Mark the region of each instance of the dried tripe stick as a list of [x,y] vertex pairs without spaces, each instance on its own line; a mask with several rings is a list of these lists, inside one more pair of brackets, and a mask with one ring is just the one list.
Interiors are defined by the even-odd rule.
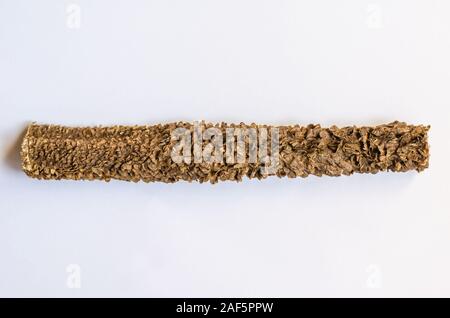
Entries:
[[[152,182],[157,181],[171,183],[181,180],[213,183],[228,180],[240,181],[244,176],[261,179],[271,175],[292,177],[350,175],[354,173],[376,173],[382,171],[404,172],[411,170],[422,171],[429,166],[429,149],[427,137],[429,126],[413,125],[398,122],[372,127],[339,127],[322,128],[318,125],[298,126],[278,126],[234,124],[216,124],[179,122],[149,126],[124,126],[76,128],[52,125],[31,124],[28,128],[21,147],[22,167],[28,176],[39,179],[103,180],[108,181],[112,179]],[[212,162],[204,153],[217,155]],[[184,130],[177,137],[174,132]],[[176,157],[177,150],[181,156]],[[207,131],[213,131],[212,136]]]

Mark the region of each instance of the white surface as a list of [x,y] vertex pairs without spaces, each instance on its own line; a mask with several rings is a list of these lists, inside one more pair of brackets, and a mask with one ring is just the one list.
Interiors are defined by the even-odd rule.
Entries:
[[[2,160],[0,166],[0,296],[293,296],[450,296],[449,138],[450,98],[450,1],[392,1],[274,1],[248,0],[216,1],[133,1],[81,0],[72,2],[55,0],[27,1],[0,0],[0,133]],[[45,182],[29,179],[16,168],[10,150],[27,121],[76,125],[141,124],[198,119],[213,121],[339,125],[356,124],[374,125],[397,120],[431,125],[431,168],[423,173],[364,175],[338,178],[280,179],[216,184],[138,184],[119,182]],[[76,288],[77,268],[70,273],[72,263],[80,267],[81,288]],[[82,9],[79,29],[77,25],[76,8]]]

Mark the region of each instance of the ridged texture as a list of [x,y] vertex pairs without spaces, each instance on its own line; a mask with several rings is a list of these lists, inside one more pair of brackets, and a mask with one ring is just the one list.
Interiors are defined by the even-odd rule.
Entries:
[[[178,127],[184,127],[193,131],[193,124],[180,122],[150,126],[116,126],[108,127],[76,128],[60,126],[30,124],[23,141],[21,152],[23,169],[28,176],[39,179],[108,180],[113,179],[150,182],[157,181],[170,183],[182,180],[214,183],[227,180],[240,181],[244,177],[261,179],[266,177],[260,170],[261,162],[236,164],[218,163],[175,163],[171,157],[172,148],[178,142],[171,139],[171,132]],[[305,177],[309,175],[321,176],[325,175],[332,176],[349,175],[355,173],[376,173],[382,171],[404,172],[411,170],[421,171],[428,167],[429,157],[429,148],[427,138],[428,126],[416,126],[398,122],[372,127],[322,128],[318,125],[300,126],[276,126],[279,130],[279,162],[276,172],[277,177]],[[225,133],[227,127],[252,128],[271,127],[266,125],[202,124],[204,128],[217,127]]]

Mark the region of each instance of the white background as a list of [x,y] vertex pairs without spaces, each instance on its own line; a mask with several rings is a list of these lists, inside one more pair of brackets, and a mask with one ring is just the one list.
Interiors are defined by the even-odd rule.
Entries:
[[[0,0],[0,200],[0,296],[179,296],[275,296],[450,296],[449,130],[450,107],[450,1],[440,0],[338,1],[252,0],[128,1],[94,0],[62,1]],[[414,124],[430,124],[431,168],[423,173],[360,175],[339,178],[277,179],[214,184],[157,184],[110,182],[39,181],[27,178],[18,168],[18,158],[14,150],[21,132],[29,121],[73,125],[144,124],[201,119],[209,121],[252,122],[272,124],[373,125],[399,120]]]

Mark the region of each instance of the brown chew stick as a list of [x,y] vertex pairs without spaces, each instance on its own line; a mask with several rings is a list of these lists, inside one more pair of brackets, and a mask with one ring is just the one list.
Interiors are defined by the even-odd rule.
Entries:
[[[247,151],[244,155],[245,162],[224,162],[194,162],[193,158],[190,163],[174,161],[172,155],[174,148],[179,141],[173,137],[172,132],[181,127],[187,130],[188,134],[194,131],[194,124],[180,122],[148,126],[116,126],[108,127],[76,128],[60,126],[30,124],[23,140],[21,152],[23,170],[28,176],[39,179],[103,180],[108,181],[112,179],[152,182],[157,181],[170,183],[181,180],[213,183],[228,180],[240,181],[244,176],[261,179],[267,176],[260,168],[265,165],[260,155],[252,162]],[[398,122],[371,127],[322,128],[318,125],[300,126],[281,126],[218,124],[199,123],[203,130],[214,126],[226,135],[226,128],[240,128],[244,130],[267,130],[272,137],[271,128],[277,128],[279,137],[278,160],[274,174],[280,177],[305,177],[309,175],[320,176],[324,175],[333,176],[348,175],[355,173],[376,173],[382,171],[404,172],[411,170],[422,171],[428,167],[429,153],[427,134],[430,127],[420,125],[416,126]],[[243,139],[246,151],[252,148],[248,136]],[[267,141],[268,155],[271,155],[270,143],[271,139]],[[201,149],[212,140],[200,142]],[[223,154],[227,150],[223,138]]]

